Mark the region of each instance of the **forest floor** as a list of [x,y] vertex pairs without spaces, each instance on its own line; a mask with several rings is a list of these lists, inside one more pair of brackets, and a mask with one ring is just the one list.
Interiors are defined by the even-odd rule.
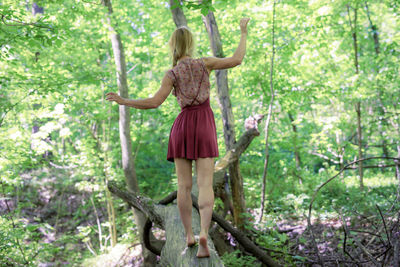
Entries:
[[[133,233],[112,249],[104,232],[100,241],[98,220],[104,223],[107,219],[105,207],[99,203],[93,206],[90,200],[93,194],[78,189],[67,181],[68,172],[64,170],[44,169],[23,174],[23,184],[18,188],[14,198],[8,200],[0,199],[0,214],[5,214],[12,210],[20,220],[30,225],[40,225],[37,229],[40,238],[34,241],[25,240],[25,242],[35,242],[49,244],[57,248],[55,253],[45,262],[41,262],[38,266],[44,267],[74,264],[80,262],[81,266],[141,266],[141,250],[138,239],[132,240],[135,230],[133,225],[122,225],[123,229],[119,229],[120,234],[127,230]],[[394,250],[399,250],[399,239],[394,237],[399,234],[399,207],[397,197],[390,207],[384,210],[371,204],[372,208],[357,212],[353,210],[342,215],[338,212],[331,212],[328,217],[321,209],[313,210],[312,233],[308,230],[307,223],[306,209],[302,209],[303,214],[293,214],[286,216],[277,216],[265,235],[269,235],[273,231],[278,232],[282,241],[272,248],[292,256],[289,265],[304,266],[318,266],[322,262],[327,266],[373,266],[378,263],[383,266],[390,266],[393,260]],[[131,212],[125,205],[118,205],[118,214]],[[272,253],[283,265],[288,263],[282,255]],[[157,238],[164,238],[163,231],[154,231]],[[97,209],[97,218],[93,209]]]

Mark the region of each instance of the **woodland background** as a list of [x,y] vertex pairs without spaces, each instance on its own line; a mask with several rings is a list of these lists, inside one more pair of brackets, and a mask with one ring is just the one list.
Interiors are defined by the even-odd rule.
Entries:
[[[375,260],[383,264],[395,262],[399,244],[393,241],[399,230],[399,165],[395,158],[400,158],[400,78],[400,3],[394,0],[358,1],[315,1],[218,0],[199,3],[185,0],[181,7],[197,40],[197,57],[213,56],[203,16],[213,12],[223,44],[223,57],[232,55],[240,39],[239,19],[250,16],[246,58],[240,66],[228,71],[229,92],[237,140],[246,130],[244,120],[257,114],[265,115],[258,126],[260,132],[240,158],[240,172],[245,205],[241,229],[252,229],[253,239],[277,261],[288,266],[317,263],[341,261],[345,264],[374,263],[356,241],[360,241]],[[57,266],[63,264],[91,266],[102,263],[106,266],[138,266],[142,261],[137,225],[131,210],[123,201],[111,195],[106,186],[107,181],[124,181],[118,119],[118,106],[105,101],[105,93],[118,90],[114,52],[110,42],[110,24],[120,36],[125,55],[129,98],[147,98],[156,92],[165,73],[171,66],[167,43],[175,27],[168,1],[112,0],[113,14],[101,0],[25,1],[1,0],[0,8],[0,266]],[[169,130],[180,109],[174,96],[170,95],[159,108],[150,110],[130,109],[130,134],[134,168],[140,193],[157,201],[177,188],[174,165],[166,160]],[[224,157],[226,150],[223,121],[213,73],[210,101],[216,120],[220,155]],[[257,259],[238,249],[221,256],[226,266],[261,266]],[[306,229],[309,209],[314,230],[314,236]],[[340,174],[314,194],[320,185],[341,170]],[[224,203],[216,197],[215,210],[223,209]],[[153,233],[162,239],[165,233],[159,228]],[[224,219],[234,222],[229,211]],[[366,161],[351,162],[374,157]]]

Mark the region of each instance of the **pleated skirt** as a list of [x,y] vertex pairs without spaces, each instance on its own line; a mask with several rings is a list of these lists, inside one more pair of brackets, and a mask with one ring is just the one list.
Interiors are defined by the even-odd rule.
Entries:
[[206,101],[199,105],[183,107],[175,120],[171,128],[168,146],[167,160],[173,162],[174,162],[174,158],[184,158],[192,160],[195,160],[199,158],[218,157],[219,155],[215,122],[214,118],[214,114],[210,106],[208,97]]

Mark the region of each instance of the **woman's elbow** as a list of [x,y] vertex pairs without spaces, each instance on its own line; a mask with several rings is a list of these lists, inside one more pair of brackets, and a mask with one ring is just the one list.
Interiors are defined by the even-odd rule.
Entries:
[[151,109],[155,109],[159,107],[163,102],[158,99],[154,98],[152,100],[149,108]]
[[233,62],[234,66],[235,67],[241,65],[242,61],[243,60],[239,58],[235,58]]

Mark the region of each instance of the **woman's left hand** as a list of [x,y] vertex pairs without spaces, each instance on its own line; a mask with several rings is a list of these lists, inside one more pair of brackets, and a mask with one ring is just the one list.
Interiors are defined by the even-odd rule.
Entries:
[[125,99],[121,97],[117,94],[113,92],[110,92],[106,94],[106,100],[110,101],[114,101],[118,103],[120,105],[122,105],[123,104]]

